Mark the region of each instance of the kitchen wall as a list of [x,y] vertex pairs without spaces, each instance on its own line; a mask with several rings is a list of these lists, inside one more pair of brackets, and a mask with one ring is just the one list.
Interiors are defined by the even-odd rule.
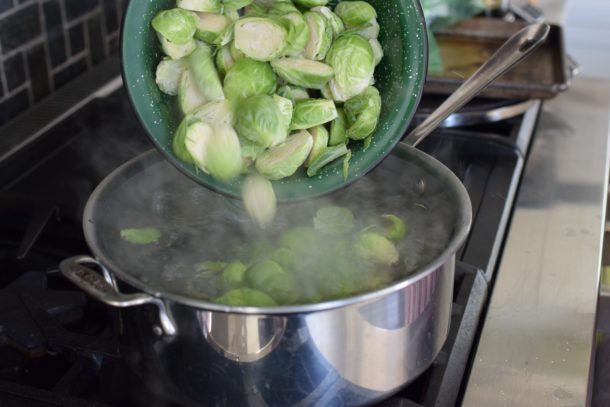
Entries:
[[120,19],[126,0],[0,0],[0,125],[71,81],[73,79],[118,51]]

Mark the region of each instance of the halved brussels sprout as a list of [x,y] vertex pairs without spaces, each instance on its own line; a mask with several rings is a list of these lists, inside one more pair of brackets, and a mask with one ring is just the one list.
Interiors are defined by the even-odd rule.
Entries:
[[312,149],[305,163],[305,167],[307,167],[322,154],[328,145],[329,138],[329,134],[327,130],[324,126],[317,126],[308,130],[312,136],[313,140],[313,144]]
[[281,115],[280,117],[282,121],[282,125],[288,129],[291,123],[294,109],[293,104],[291,100],[277,95],[272,95],[273,98],[277,105]]
[[176,131],[172,140],[172,150],[177,157],[186,163],[190,164],[194,163],[193,157],[191,155],[186,146],[186,139],[188,126],[194,122],[199,120],[191,116],[186,116],[181,122]]
[[321,94],[325,99],[332,100],[334,101],[334,99],[328,83],[327,84],[323,86],[320,90]]
[[335,235],[344,234],[350,231],[354,226],[354,216],[351,210],[347,208],[336,206],[329,206],[321,208],[317,211],[313,221],[314,223],[314,228],[319,231],[326,234]]
[[193,52],[196,47],[196,41],[192,38],[183,44],[176,44],[171,42],[164,37],[160,34],[157,34],[158,38],[161,44],[162,49],[164,53],[172,59],[179,59],[185,57],[189,55]]
[[334,73],[332,67],[321,62],[298,58],[282,58],[271,61],[271,66],[278,75],[290,84],[307,88],[321,89],[333,77]]
[[230,263],[226,266],[222,272],[221,278],[224,286],[228,288],[238,288],[244,284],[245,280],[245,274],[248,268],[245,264],[238,260]]
[[347,120],[345,116],[344,110],[341,108],[337,108],[337,118],[331,122],[330,133],[329,145],[332,146],[343,144],[347,144],[346,143],[348,139],[347,134]]
[[333,38],[337,38],[339,35],[345,31],[345,26],[343,22],[340,17],[333,12],[327,7],[319,6],[311,9],[311,11],[318,12],[324,16],[329,22],[331,26],[333,33]]
[[380,31],[380,27],[378,23],[376,18],[373,18],[362,26],[357,28],[356,33],[368,39],[377,39]]
[[194,110],[208,101],[206,97],[200,92],[199,88],[194,81],[193,75],[190,69],[185,69],[182,73],[179,84],[178,93],[178,100],[181,111],[185,114],[189,114]]
[[380,63],[384,56],[384,52],[382,47],[378,40],[376,39],[370,39],[369,42],[373,51],[374,60],[376,66]]
[[287,29],[287,45],[284,51],[284,55],[291,56],[297,56],[302,54],[310,38],[310,33],[309,28],[302,14],[298,12],[293,12],[281,16],[280,19],[284,22]]
[[403,220],[396,216],[391,214],[386,214],[381,216],[384,220],[388,221],[389,225],[386,229],[385,237],[390,240],[399,240],[405,237],[408,230],[407,226]]
[[192,116],[202,121],[215,126],[232,127],[234,122],[234,118],[232,104],[227,100],[222,100],[220,101],[214,101],[204,104],[194,111],[192,112]]
[[324,60],[332,44],[333,34],[332,28],[329,22],[322,14],[315,12],[307,12],[303,15],[308,26],[310,35],[304,50],[304,56],[309,59],[314,60]]
[[377,16],[375,9],[368,3],[364,1],[341,1],[336,7],[334,11],[348,27],[354,27],[362,25],[366,23]]
[[242,60],[247,58],[246,55],[235,47],[235,42],[234,40],[229,43],[229,48],[232,56],[235,62]]
[[227,29],[231,25],[231,21],[224,15],[212,13],[197,13],[198,19],[196,26],[195,38],[208,43],[209,44],[215,44],[218,39]]
[[253,3],[249,5],[244,8],[244,16],[247,17],[263,17],[267,15],[266,10],[266,6],[260,5],[258,1],[254,1]]
[[211,136],[207,142],[207,146],[204,165],[206,170],[215,178],[227,182],[232,180],[240,174],[242,169],[242,165],[241,148],[237,134],[233,128],[228,126],[216,126],[212,126],[213,131]]
[[274,92],[276,85],[276,77],[270,65],[267,63],[250,59],[243,59],[236,62],[228,71],[224,79],[224,90],[226,98],[234,102],[238,102],[249,97],[257,95],[270,94]]
[[350,139],[359,140],[364,139],[372,134],[376,128],[381,110],[381,98],[378,90],[374,87],[370,86],[362,93],[350,99],[345,103],[344,108],[348,122],[349,127],[346,133]]
[[158,242],[162,235],[160,230],[156,228],[152,227],[147,227],[145,228],[135,228],[121,229],[120,234],[121,238],[131,243],[135,244],[144,245]]
[[348,178],[349,174],[349,164],[352,157],[352,153],[350,149],[348,151],[344,158],[343,163],[343,176],[344,182],[346,182]]
[[298,9],[289,1],[275,1],[271,6],[268,11],[269,14],[279,16],[290,13],[300,13]]
[[375,62],[372,48],[368,41],[359,35],[353,34],[347,34],[339,37],[333,44],[326,58],[326,63],[333,67],[335,74],[334,78],[329,83],[330,89],[333,95],[334,101],[344,101],[363,92],[368,87],[373,76],[375,66]]
[[287,44],[287,31],[283,24],[274,18],[254,17],[244,17],[235,22],[234,29],[234,37],[235,47],[251,59],[262,61],[269,61],[281,56]]
[[266,147],[259,145],[259,144],[242,137],[240,140],[242,160],[243,162],[242,173],[247,173],[250,167],[256,160],[266,149]]
[[284,114],[280,109],[277,102],[273,97],[266,95],[255,95],[244,100],[239,104],[235,113],[235,127],[239,135],[257,143],[262,146],[267,147],[275,146],[285,140],[288,132],[288,128]]
[[[238,10],[233,9],[229,9],[225,7],[225,8],[223,11],[223,15],[224,15],[232,22],[236,21],[237,20],[241,17]],[[232,29],[231,27],[231,31],[232,33]]]
[[276,210],[276,197],[271,182],[259,174],[256,173],[247,175],[242,188],[242,197],[246,210],[251,218],[262,228],[268,226],[274,218]]
[[223,5],[225,10],[238,10],[242,8],[250,5],[253,1],[254,0],[222,0]]
[[376,233],[368,232],[359,234],[354,245],[354,253],[363,259],[390,266],[399,261],[399,254],[394,244],[383,236]]
[[213,300],[216,303],[224,305],[233,306],[269,307],[278,306],[277,302],[267,294],[263,292],[249,288],[237,288],[229,291]]
[[346,155],[349,151],[344,143],[336,146],[328,147],[310,164],[307,171],[307,175],[311,177],[316,175],[319,170],[337,159]]
[[176,0],[177,7],[188,10],[196,11],[200,12],[219,13],[221,10],[221,4],[220,0]]
[[233,66],[235,62],[231,54],[229,45],[226,45],[220,48],[219,48],[216,54],[215,60],[219,75],[224,77],[229,69]]
[[168,41],[174,44],[186,44],[192,39],[196,29],[197,16],[192,12],[178,8],[163,10],[156,14],[151,23],[156,32]]
[[208,151],[208,145],[213,133],[213,128],[208,124],[198,120],[187,123],[186,131],[184,141],[184,147],[192,159],[192,162],[199,168],[208,173],[206,166],[206,159]]
[[337,117],[337,113],[335,105],[332,100],[322,99],[307,99],[309,100],[298,101],[295,105],[291,127],[291,129],[297,130],[310,128],[332,121]]
[[312,149],[313,141],[311,134],[306,131],[302,131],[288,137],[283,143],[272,148],[266,151],[256,160],[255,167],[260,174],[271,180],[278,180],[293,175],[300,166],[304,163]]
[[214,62],[211,48],[207,45],[200,42],[188,58],[189,66],[195,83],[198,87],[200,93],[204,95],[207,100],[214,101],[225,99],[224,92]]
[[170,59],[163,59],[158,65],[156,70],[155,81],[160,90],[166,94],[174,96],[178,94],[179,83],[181,74],[187,66],[186,61],[183,59],[174,60]]
[[293,104],[298,101],[305,100],[310,98],[309,94],[306,89],[302,88],[285,85],[281,87],[276,91],[278,95],[291,100]]
[[329,0],[294,0],[294,4],[295,3],[301,7],[306,8],[310,8],[318,6],[324,6],[328,4]]

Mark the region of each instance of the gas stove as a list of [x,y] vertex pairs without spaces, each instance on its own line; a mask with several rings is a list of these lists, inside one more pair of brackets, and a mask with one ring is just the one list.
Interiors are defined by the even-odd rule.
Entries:
[[[81,226],[82,212],[87,199],[97,184],[117,166],[152,147],[135,118],[123,89],[116,86],[118,79],[112,78],[114,85],[85,100],[79,99],[76,107],[44,127],[26,148],[15,149],[14,157],[5,156],[0,166],[5,168],[0,195],[0,406],[173,406],[162,394],[155,394],[126,363],[126,350],[120,346],[116,317],[118,312],[88,297],[62,277],[58,271],[58,262],[73,255],[88,253]],[[525,115],[499,122],[437,131],[419,146],[448,166],[462,181],[468,190],[473,206],[474,220],[470,235],[458,254],[450,332],[444,347],[431,367],[412,383],[381,405],[386,406],[454,406],[460,399],[472,359],[471,350],[475,342],[504,237],[540,104],[533,104]]]

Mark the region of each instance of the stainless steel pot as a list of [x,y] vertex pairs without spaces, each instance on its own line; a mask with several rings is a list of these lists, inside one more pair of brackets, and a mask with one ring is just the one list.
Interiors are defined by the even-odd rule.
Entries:
[[[60,266],[62,273],[87,293],[114,307],[135,307],[122,315],[124,336],[136,341],[129,360],[149,379],[150,386],[186,405],[258,405],[296,406],[363,405],[383,399],[396,392],[423,372],[437,356],[447,336],[451,309],[455,254],[467,235],[471,220],[471,205],[464,187],[451,171],[422,151],[399,145],[376,171],[388,170],[396,172],[396,186],[413,188],[423,195],[442,189],[452,203],[453,219],[449,241],[437,256],[403,279],[383,289],[344,299],[314,304],[268,308],[232,307],[215,304],[149,284],[124,266],[123,261],[110,253],[104,243],[108,231],[99,225],[99,218],[114,210],[104,203],[111,202],[119,187],[152,165],[167,165],[160,156],[151,152],[124,165],[103,181],[90,198],[85,211],[83,224],[86,238],[95,258],[80,255],[63,261]],[[420,169],[419,176],[401,181],[401,167],[409,174],[414,167]],[[100,269],[102,274],[92,270],[91,264]],[[155,308],[139,306],[151,303]],[[132,293],[122,293],[123,286]]]

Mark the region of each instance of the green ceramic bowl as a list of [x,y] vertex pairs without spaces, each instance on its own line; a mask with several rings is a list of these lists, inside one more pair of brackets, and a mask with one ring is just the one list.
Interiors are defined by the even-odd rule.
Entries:
[[[376,84],[381,93],[383,105],[378,127],[366,152],[362,148],[362,143],[349,143],[353,154],[350,162],[348,179],[344,182],[341,159],[323,169],[315,176],[310,178],[301,170],[288,179],[274,182],[274,188],[279,201],[286,201],[320,196],[341,188],[363,176],[381,162],[403,136],[419,102],[426,76],[428,56],[427,38],[423,14],[419,0],[369,0],[376,9],[381,30],[379,40],[384,50],[385,56],[375,72]],[[229,184],[221,182],[177,158],[171,147],[172,137],[181,119],[176,98],[163,94],[155,84],[155,71],[162,54],[150,22],[158,11],[174,7],[176,0],[130,0],[124,16],[121,41],[121,52],[123,79],[131,102],[142,125],[157,147],[176,167],[191,178],[207,187],[232,196],[240,196],[242,177]]]

